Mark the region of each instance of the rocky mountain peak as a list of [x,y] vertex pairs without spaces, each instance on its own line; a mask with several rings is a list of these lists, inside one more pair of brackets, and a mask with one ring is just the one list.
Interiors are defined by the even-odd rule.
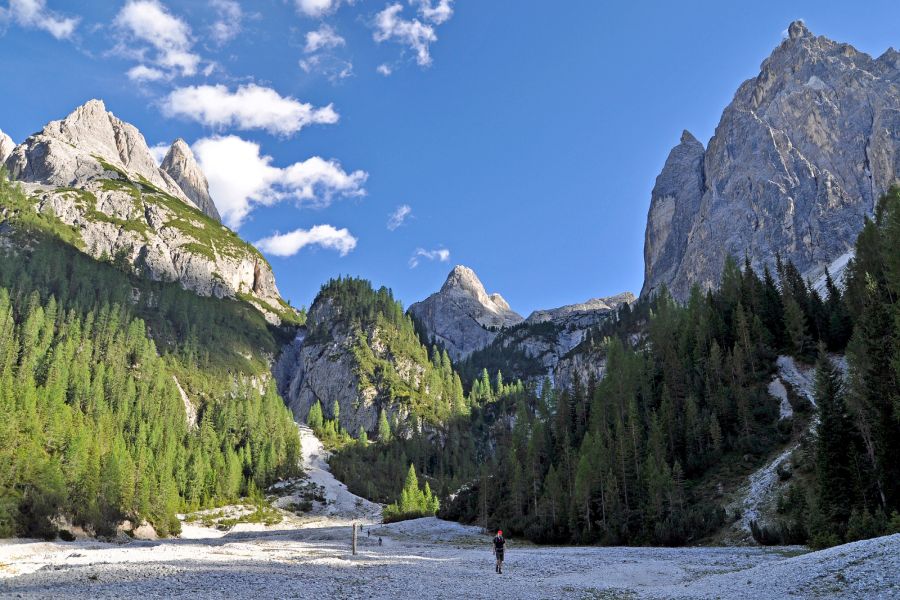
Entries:
[[487,295],[484,286],[473,270],[468,267],[461,265],[457,265],[451,271],[441,289],[442,293],[457,289],[465,291],[475,296]]
[[812,37],[812,35],[806,26],[803,20],[795,20],[788,25],[788,33],[789,39],[794,40],[806,37]]
[[702,144],[692,133],[685,129],[682,133],[680,139],[680,144],[689,144],[687,145],[699,144],[702,148]]
[[0,130],[0,165],[1,167],[12,152],[15,147],[15,143],[7,134]]
[[217,221],[221,222],[221,218],[209,193],[208,181],[196,160],[190,147],[182,138],[178,138],[172,145],[159,167],[172,178],[179,186],[186,196],[206,214]]
[[74,187],[96,179],[116,178],[115,169],[120,169],[137,180],[142,178],[163,191],[191,205],[195,205],[169,175],[157,167],[143,136],[136,127],[119,119],[109,112],[102,100],[92,99],[77,108],[64,119],[48,123],[40,132],[29,137],[24,143],[17,146],[7,159],[6,164],[13,178],[21,181],[63,187]]
[[[144,138],[136,127],[115,117],[100,100],[90,100],[63,119],[54,121],[13,149],[5,164],[12,178],[18,181],[38,212],[51,213],[69,227],[78,238],[75,244],[94,258],[113,257],[125,259],[139,275],[156,280],[179,282],[183,287],[204,296],[241,297],[256,306],[269,322],[280,323],[282,318],[293,319],[294,312],[280,297],[271,268],[259,251],[222,225],[209,196],[207,182],[185,141],[177,139],[168,153],[166,165],[178,180],[156,165]],[[207,200],[205,215],[199,206]]]
[[489,344],[502,329],[522,322],[523,318],[512,310],[502,296],[496,293],[488,295],[481,281],[472,269],[458,264],[452,270],[440,290],[426,299],[410,306],[409,311],[425,329],[428,336],[444,346],[455,361]]
[[812,34],[801,21],[789,25],[788,36],[762,63],[759,75],[741,84],[705,149],[685,136],[670,153],[653,189],[645,239],[645,281],[642,294],[652,293],[665,285],[678,299],[686,299],[694,283],[706,289],[718,284],[725,256],[748,257],[756,270],[772,263],[777,251],[806,274],[815,272],[851,250],[866,216],[872,213],[876,200],[900,177],[900,56],[887,51],[876,60],[850,45]]

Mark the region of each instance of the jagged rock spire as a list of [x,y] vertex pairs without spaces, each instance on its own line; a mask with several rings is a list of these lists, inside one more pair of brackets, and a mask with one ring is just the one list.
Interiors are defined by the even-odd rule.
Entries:
[[160,168],[172,178],[179,186],[186,196],[206,214],[217,221],[221,222],[221,218],[209,193],[208,181],[196,160],[190,146],[181,138],[177,138],[162,161]]

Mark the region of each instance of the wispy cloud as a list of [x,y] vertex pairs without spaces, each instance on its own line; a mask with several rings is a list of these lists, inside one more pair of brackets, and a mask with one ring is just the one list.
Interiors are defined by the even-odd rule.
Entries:
[[126,74],[129,79],[136,82],[160,81],[170,78],[166,73],[159,69],[141,64],[139,64],[128,70]]
[[129,0],[116,16],[114,24],[123,37],[115,49],[118,53],[135,58],[143,64],[149,63],[171,75],[193,76],[197,73],[201,58],[193,49],[193,41],[190,27],[186,22],[170,13],[167,7],[156,0]]
[[227,43],[236,37],[242,31],[242,23],[244,15],[241,6],[237,0],[209,0],[209,5],[216,13],[217,17],[211,26],[211,35],[213,40],[221,46]]
[[408,204],[404,204],[397,207],[389,216],[387,223],[387,228],[392,231],[393,231],[400,227],[411,214],[412,210]]
[[453,15],[452,0],[440,0],[435,4],[433,0],[410,0],[410,3],[418,7],[418,10],[423,19],[438,25],[442,24],[450,19]]
[[[433,64],[429,46],[438,40],[434,27],[445,23],[453,15],[452,0],[440,0],[435,4],[434,0],[410,0],[410,4],[416,9],[420,18],[404,18],[404,6],[399,2],[388,5],[375,16],[373,37],[376,42],[392,41],[409,47],[415,54],[417,64],[424,67]],[[379,72],[387,76],[391,71],[384,72],[379,68]]]
[[322,49],[330,49],[346,45],[345,39],[336,32],[334,28],[326,24],[322,24],[319,29],[307,32],[305,36],[306,42],[304,52],[310,54],[318,51]]
[[282,234],[277,232],[271,236],[259,240],[254,244],[261,250],[269,254],[282,257],[293,256],[303,248],[307,246],[314,245],[338,251],[341,256],[345,256],[355,248],[358,240],[346,228],[338,229],[328,224],[315,226],[310,229],[298,229]]
[[392,68],[387,64],[381,64],[376,68],[376,72],[386,77],[392,75]]
[[47,8],[45,0],[10,0],[8,9],[0,9],[0,25],[5,20],[11,20],[23,27],[43,30],[49,33],[56,39],[68,39],[72,37],[80,21],[80,17],[63,16],[58,13]]
[[270,206],[283,201],[294,201],[299,207],[326,207],[337,197],[365,196],[364,184],[369,174],[361,170],[346,172],[339,162],[315,156],[282,168],[273,166],[271,156],[261,155],[259,144],[233,136],[203,138],[194,143],[192,148],[209,182],[210,192],[226,225],[237,229],[257,206]]
[[356,0],[294,0],[298,12],[307,17],[320,18],[333,13],[343,4],[353,5]]
[[231,91],[224,85],[204,85],[183,87],[173,91],[162,101],[162,109],[165,115],[184,117],[217,129],[232,127],[243,130],[261,129],[274,134],[287,135],[294,134],[304,127],[313,124],[334,124],[340,119],[331,104],[318,108],[290,97],[282,96],[272,89],[254,84],[248,84]]
[[409,267],[413,269],[419,266],[421,260],[448,262],[450,257],[450,251],[444,248],[440,248],[432,250],[427,250],[423,248],[417,248],[409,260]]

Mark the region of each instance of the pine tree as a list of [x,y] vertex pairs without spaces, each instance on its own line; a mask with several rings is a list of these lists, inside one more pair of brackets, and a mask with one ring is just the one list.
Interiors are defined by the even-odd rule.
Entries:
[[391,439],[391,429],[385,411],[382,410],[379,417],[378,426],[378,441],[384,444],[388,443]]
[[818,504],[826,520],[834,526],[840,528],[844,526],[857,499],[853,470],[852,458],[855,450],[852,433],[852,426],[845,402],[841,377],[821,347],[816,370],[815,392],[816,404],[819,410],[820,421],[816,431],[817,438],[816,455],[818,495]]
[[311,407],[307,417],[307,425],[316,432],[322,429],[324,422],[323,413],[321,403],[317,400],[315,404]]

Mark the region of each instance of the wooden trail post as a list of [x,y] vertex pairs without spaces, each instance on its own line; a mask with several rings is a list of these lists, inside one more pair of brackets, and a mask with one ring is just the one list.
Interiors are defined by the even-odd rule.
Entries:
[[352,526],[352,555],[357,555],[357,529],[358,525],[354,522]]

